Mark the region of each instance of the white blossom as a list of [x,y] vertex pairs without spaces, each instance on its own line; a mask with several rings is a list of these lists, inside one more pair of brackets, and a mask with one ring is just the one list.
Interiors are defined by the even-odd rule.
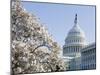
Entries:
[[47,72],[64,71],[65,69],[65,67],[63,62],[59,56],[59,52],[61,49],[59,45],[50,37],[47,36],[50,36],[44,26],[38,21],[37,17],[33,14],[31,14],[24,9],[21,5],[20,1],[13,0],[12,2],[11,13],[12,13],[11,16],[11,21],[12,19],[11,25],[12,23],[11,30],[11,35],[12,33],[11,38],[12,36],[11,41],[11,52],[12,58],[11,56],[12,67],[11,65],[12,70],[12,74],[23,74],[28,73],[43,72]]

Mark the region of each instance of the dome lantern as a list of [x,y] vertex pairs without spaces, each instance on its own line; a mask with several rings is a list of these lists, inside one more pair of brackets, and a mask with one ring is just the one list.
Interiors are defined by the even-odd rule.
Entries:
[[75,25],[77,25],[77,13],[75,16],[75,20],[74,21]]

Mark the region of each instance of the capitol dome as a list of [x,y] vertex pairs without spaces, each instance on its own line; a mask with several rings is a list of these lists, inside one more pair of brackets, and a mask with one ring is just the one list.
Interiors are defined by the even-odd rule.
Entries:
[[69,31],[67,36],[65,40],[65,44],[68,45],[75,45],[73,44],[77,45],[75,44],[84,45],[86,44],[85,38],[85,35],[83,31],[80,27],[77,22],[77,13],[75,16],[74,25],[70,31]]
[[86,45],[85,36],[84,32],[83,31],[80,27],[77,22],[77,13],[75,16],[74,25],[70,31],[69,31],[67,36],[65,40],[65,45],[63,47],[63,55],[65,56],[68,55],[66,56],[71,56],[80,55],[81,50],[80,52],[80,50]]

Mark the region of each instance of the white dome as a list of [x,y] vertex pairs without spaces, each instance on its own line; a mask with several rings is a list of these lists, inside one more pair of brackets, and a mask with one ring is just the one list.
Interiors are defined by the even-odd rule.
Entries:
[[74,25],[72,29],[69,31],[68,36],[78,36],[85,37],[84,33],[80,27],[78,26],[80,25]]
[[72,57],[80,57],[81,55],[81,49],[84,48],[84,47],[86,44],[84,32],[83,32],[77,23],[77,13],[75,17],[74,25],[70,31],[69,31],[67,36],[65,40],[65,45],[63,47],[63,56]]
[[85,36],[83,31],[77,23],[77,15],[76,13],[74,24],[75,24],[69,32],[65,40],[65,45],[77,45],[77,44],[81,45],[85,45],[86,44],[85,40]]

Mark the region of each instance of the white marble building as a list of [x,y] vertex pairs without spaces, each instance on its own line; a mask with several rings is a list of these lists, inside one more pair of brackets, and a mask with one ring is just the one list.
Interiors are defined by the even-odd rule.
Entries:
[[67,36],[65,40],[65,45],[63,47],[63,56],[72,58],[71,60],[70,58],[69,64],[70,62],[69,66],[70,70],[72,70],[81,69],[79,68],[80,66],[80,62],[81,50],[84,46],[85,48],[86,43],[85,39],[85,35],[83,31],[80,27],[77,21],[77,13],[75,16],[74,25],[70,31],[69,31]]
[[83,70],[92,69],[96,69],[96,43],[92,43],[94,44],[91,44],[87,46],[81,50],[81,69]]
[[[86,47],[88,46],[86,42],[85,35],[83,31],[80,27],[78,23],[77,17],[77,13],[75,16],[74,25],[70,31],[69,31],[67,36],[65,40],[65,43],[63,47],[63,56],[67,58],[67,59],[64,58],[64,60],[68,60],[66,63],[68,63],[68,67],[67,70],[79,70],[83,68],[81,67],[85,65],[81,65],[85,62],[81,59],[84,59],[84,57],[83,53],[80,52],[85,51]],[[87,56],[90,55],[89,53]],[[93,63],[95,63],[94,60]],[[81,55],[82,53],[82,57]],[[71,59],[68,59],[69,58]],[[88,60],[87,61],[88,63]]]

